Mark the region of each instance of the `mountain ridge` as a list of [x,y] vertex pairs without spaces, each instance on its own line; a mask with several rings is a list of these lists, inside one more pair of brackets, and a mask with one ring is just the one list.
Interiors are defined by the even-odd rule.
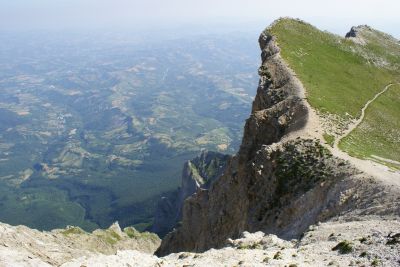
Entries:
[[[242,143],[239,152],[228,161],[225,172],[212,183],[209,188],[196,188],[196,192],[185,200],[182,212],[182,224],[164,238],[156,253],[160,257],[135,251],[117,251],[115,255],[91,254],[76,257],[62,266],[131,266],[173,266],[180,265],[213,266],[224,266],[228,263],[233,265],[244,266],[320,266],[324,265],[339,266],[369,265],[398,266],[400,258],[400,196],[400,188],[396,183],[390,184],[356,168],[352,157],[347,158],[330,147],[320,113],[309,102],[309,93],[300,76],[282,56],[278,38],[270,32],[273,26],[288,18],[275,21],[259,38],[262,62],[259,72],[260,80],[250,117],[246,122]],[[395,68],[397,63],[387,66],[378,60],[367,63],[388,69]],[[197,182],[199,178],[187,163],[186,168],[193,182]],[[309,25],[302,21],[289,19],[290,23]]]
[[[244,231],[262,231],[287,238],[298,238],[307,227],[320,221],[327,221],[339,216],[351,218],[358,215],[360,220],[365,215],[388,216],[398,216],[400,209],[393,203],[399,203],[398,194],[400,189],[383,183],[359,171],[347,162],[331,155],[327,145],[320,145],[318,140],[322,140],[322,133],[319,128],[314,128],[315,124],[307,125],[313,112],[307,102],[296,74],[288,68],[286,63],[280,55],[281,50],[276,42],[276,37],[269,32],[279,20],[261,34],[259,41],[262,52],[262,64],[259,71],[260,81],[256,97],[253,103],[252,113],[246,124],[242,144],[240,150],[223,176],[219,178],[209,190],[196,194],[185,203],[182,226],[164,238],[157,255],[166,255],[172,252],[185,251],[203,251],[213,247],[222,247],[227,238],[236,238]],[[276,215],[266,214],[274,198],[282,199],[281,190],[275,185],[281,183],[281,179],[292,185],[312,183],[298,192],[285,191],[285,198],[291,201],[278,208]],[[321,181],[318,177],[322,174],[312,174],[316,167],[326,175]],[[292,22],[303,24],[299,19]],[[283,155],[284,161],[278,162]]]

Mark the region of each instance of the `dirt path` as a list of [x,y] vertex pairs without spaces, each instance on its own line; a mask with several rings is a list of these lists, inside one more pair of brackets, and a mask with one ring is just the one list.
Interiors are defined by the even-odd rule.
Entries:
[[389,84],[380,92],[378,93],[370,100],[365,104],[361,111],[361,115],[359,119],[355,122],[349,126],[349,127],[342,135],[335,139],[334,145],[335,146],[333,147],[338,149],[338,146],[341,140],[349,135],[354,129],[360,125],[363,120],[365,116],[365,112],[369,105],[373,102],[381,95],[387,91],[390,87],[394,85],[395,84]]
[[[365,112],[369,105],[377,99],[381,95],[387,91],[393,84],[389,84],[381,91],[365,104],[361,111],[361,117],[355,122],[340,136],[336,139],[333,148],[327,144],[323,145],[335,156],[348,161],[357,168],[365,173],[374,177],[386,185],[395,186],[400,189],[400,171],[394,171],[386,166],[371,160],[355,158],[340,150],[338,147],[339,142],[353,131],[363,120],[365,116]],[[297,95],[303,99],[303,103],[309,111],[307,123],[302,128],[292,132],[282,138],[281,142],[295,139],[299,137],[304,138],[315,138],[324,141],[323,135],[324,131],[320,118],[308,102],[306,96],[306,91],[303,85],[294,72],[286,63],[285,65],[292,74],[293,83],[297,86]]]
[[365,116],[365,112],[369,105],[377,99],[381,95],[387,91],[393,84],[388,84],[382,91],[378,93],[370,100],[364,105],[360,118],[354,123],[339,137],[335,140],[333,148],[332,147],[328,147],[334,156],[347,160],[354,165],[359,169],[368,174],[373,176],[388,185],[392,185],[400,187],[400,171],[393,171],[388,167],[384,165],[378,163],[374,161],[355,158],[340,150],[338,146],[341,140],[347,136],[357,127],[358,127],[363,120]]

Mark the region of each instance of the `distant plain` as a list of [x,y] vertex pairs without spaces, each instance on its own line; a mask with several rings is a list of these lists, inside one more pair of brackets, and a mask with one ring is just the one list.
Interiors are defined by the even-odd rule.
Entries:
[[249,112],[257,84],[257,69],[259,62],[257,36],[252,34],[196,35],[164,38],[159,36],[131,36],[112,34],[33,34],[21,36],[8,33],[4,35],[0,50],[0,221],[12,224],[21,224],[40,229],[50,229],[76,225],[88,230],[107,227],[117,219],[122,226],[133,225],[142,230],[151,224],[155,204],[161,193],[178,188],[183,162],[196,156],[203,148],[233,154],[240,144],[244,122]]

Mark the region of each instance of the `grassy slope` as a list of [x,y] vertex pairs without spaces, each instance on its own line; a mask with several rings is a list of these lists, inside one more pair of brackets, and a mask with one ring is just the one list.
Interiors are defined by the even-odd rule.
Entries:
[[[276,36],[278,44],[281,49],[281,55],[296,73],[307,89],[307,96],[311,105],[321,112],[337,115],[346,121],[348,114],[354,118],[360,117],[362,106],[389,83],[397,81],[399,76],[397,65],[400,59],[397,46],[393,46],[387,38],[382,44],[377,41],[386,36],[381,33],[373,32],[366,37],[371,42],[364,46],[358,45],[351,41],[329,33],[321,31],[309,24],[291,19],[282,19],[272,26],[269,31]],[[391,94],[397,94],[391,89],[387,94],[379,99],[379,104],[373,105],[365,118],[366,122],[359,127],[365,127],[353,132],[347,140],[341,144],[341,148],[357,156],[366,157],[375,155],[395,160],[400,156],[399,140],[388,134],[389,130],[396,134],[400,126],[395,119],[400,117],[399,104],[400,100]],[[371,63],[371,59],[382,58],[390,64],[384,68]]]
[[363,121],[351,134],[342,140],[341,146],[352,155],[359,157],[368,157],[374,155],[400,162],[400,130],[400,85],[394,85],[385,93],[369,106]]
[[386,70],[367,64],[367,61],[361,56],[351,52],[351,47],[354,46],[353,42],[326,32],[323,32],[308,24],[295,20],[284,19],[280,21],[272,27],[271,32],[277,37],[277,41],[281,49],[281,55],[295,71],[307,89],[308,97],[310,104],[319,110],[343,116],[348,113],[354,117],[360,116],[363,105],[384,87],[390,81],[394,79],[393,74]]

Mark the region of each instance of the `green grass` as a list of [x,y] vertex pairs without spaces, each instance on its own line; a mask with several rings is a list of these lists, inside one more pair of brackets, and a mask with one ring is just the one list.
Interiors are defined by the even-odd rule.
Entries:
[[127,227],[123,230],[128,236],[128,237],[132,238],[136,238],[140,236],[140,232],[135,229],[136,228],[131,227]]
[[141,232],[137,231],[134,227],[127,227],[122,231],[127,234],[129,238],[139,239],[156,240],[158,239],[158,236],[156,234],[148,232]]
[[109,230],[109,233],[112,238],[119,241],[120,239],[121,241],[121,238],[115,231],[111,230]]
[[[325,32],[321,31],[309,24],[294,19],[281,19],[268,30],[271,34],[275,36],[283,58],[295,72],[306,88],[309,103],[322,114],[334,115],[326,118],[335,117],[345,121],[361,116],[361,108],[388,84],[398,82],[400,78],[399,64],[400,60],[400,50],[391,37],[377,31],[369,29],[362,35],[368,42],[364,46],[357,44],[350,40]],[[364,120],[359,127],[340,143],[340,148],[354,156],[362,158],[368,158],[374,155],[391,160],[400,161],[400,94],[399,86],[393,86],[383,95],[378,98],[368,109]],[[332,145],[334,141],[333,135],[325,134],[324,138],[328,144]],[[383,161],[379,162],[392,166],[397,164]],[[372,62],[385,62],[385,64],[373,64]],[[337,119],[332,119],[334,123],[338,123]]]
[[394,73],[386,69],[379,68],[371,64],[364,58],[360,55],[351,51],[351,48],[356,45],[353,42],[329,33],[321,31],[311,25],[295,20],[285,19],[280,21],[272,27],[271,33],[277,37],[278,44],[281,49],[281,55],[290,66],[296,73],[306,88],[308,100],[312,106],[320,111],[338,115],[344,118],[347,113],[354,117],[360,117],[362,106],[385,86],[395,79]]
[[63,230],[61,233],[66,236],[77,234],[83,234],[86,232],[79,227],[67,227],[67,229]]
[[100,238],[105,242],[111,245],[113,245],[115,244],[123,238],[117,233],[113,230],[108,229],[106,230],[100,230],[96,235]]
[[[363,121],[358,127],[345,138],[341,141],[340,148],[352,155],[363,158],[369,158],[373,155],[388,159],[394,160],[400,162],[400,94],[400,85],[394,85],[379,97],[368,107]],[[396,168],[400,168],[399,164]],[[397,164],[391,164],[395,166]]]
[[326,142],[332,147],[333,147],[335,141],[335,137],[332,135],[328,134],[324,133],[326,134],[323,134],[323,136]]

